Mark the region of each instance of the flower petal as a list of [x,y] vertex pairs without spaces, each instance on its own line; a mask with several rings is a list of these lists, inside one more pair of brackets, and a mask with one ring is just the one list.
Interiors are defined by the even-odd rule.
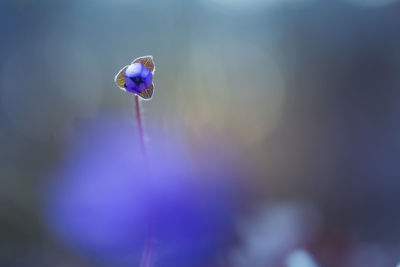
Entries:
[[127,68],[125,73],[125,77],[129,77],[130,78],[140,76],[143,70],[145,69],[142,63],[138,62],[140,63],[133,63]]
[[146,100],[150,100],[152,97],[154,88],[154,84],[151,84],[151,85],[140,93],[138,95],[142,98]]
[[125,73],[126,69],[130,66],[126,66],[120,70],[117,75],[116,75],[114,80],[118,87],[119,87],[124,90],[125,90],[124,85],[125,87]]
[[153,58],[150,54],[149,56],[145,56],[141,57],[135,59],[132,63],[138,63],[138,62],[142,63],[143,66],[148,68],[151,72],[154,72],[155,70],[155,66],[153,60]]

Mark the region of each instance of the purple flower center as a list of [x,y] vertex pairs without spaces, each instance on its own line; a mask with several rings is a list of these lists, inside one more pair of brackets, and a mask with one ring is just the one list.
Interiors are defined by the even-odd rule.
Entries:
[[133,63],[126,69],[125,74],[125,87],[127,91],[134,93],[140,93],[151,86],[152,84],[152,74],[150,70],[146,67],[145,67],[140,63]]
[[141,85],[139,84],[143,83],[143,80],[141,76],[137,76],[139,77],[133,77],[129,78],[137,85]]

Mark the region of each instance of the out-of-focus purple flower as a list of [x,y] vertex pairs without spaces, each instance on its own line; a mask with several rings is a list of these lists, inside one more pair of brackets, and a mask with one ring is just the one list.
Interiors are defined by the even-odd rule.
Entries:
[[[153,129],[149,124],[147,128],[152,141],[148,143],[149,170],[145,168],[137,139],[134,134],[134,125],[131,120],[118,117],[109,117],[91,123],[87,122],[82,129],[78,129],[60,166],[50,176],[52,182],[45,187],[44,196],[45,218],[58,240],[78,252],[92,256],[96,260],[110,262],[109,266],[138,266],[145,240],[146,228],[149,218],[153,221],[155,257],[160,266],[203,266],[229,245],[233,237],[233,217],[237,199],[235,185],[230,181],[233,171],[220,161],[220,169],[199,170],[182,136],[171,137]],[[212,157],[214,163],[219,160]]]
[[147,88],[152,85],[152,73],[148,68],[143,66],[142,63],[138,62],[139,63],[134,63],[132,64],[126,69],[125,74],[125,89],[131,92],[136,93],[140,93]]

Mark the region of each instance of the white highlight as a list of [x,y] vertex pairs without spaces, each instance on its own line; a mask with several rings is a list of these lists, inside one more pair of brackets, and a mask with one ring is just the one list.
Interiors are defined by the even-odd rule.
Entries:
[[[234,267],[243,267],[252,266],[256,267],[267,266],[279,266],[282,262],[282,257],[300,244],[305,242],[310,235],[318,228],[319,222],[319,213],[312,206],[289,204],[270,205],[263,210],[254,218],[239,225],[239,232],[242,236],[243,247],[234,251],[230,257]],[[299,263],[314,262],[302,260],[304,253],[297,253],[290,259],[288,267],[315,267],[318,265],[299,265]],[[298,264],[293,266],[293,262]]]
[[294,251],[288,256],[288,257],[286,261],[286,266],[289,267],[318,267],[317,263],[314,260],[310,253],[302,249],[298,249]]

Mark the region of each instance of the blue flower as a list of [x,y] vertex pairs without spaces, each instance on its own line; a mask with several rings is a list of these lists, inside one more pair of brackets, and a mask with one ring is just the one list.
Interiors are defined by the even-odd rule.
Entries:
[[126,69],[125,74],[125,84],[124,88],[128,91],[134,93],[140,93],[150,86],[152,85],[152,73],[148,68],[143,66],[142,63],[138,62],[139,63],[134,63],[132,64]]
[[149,100],[152,98],[154,89],[153,79],[153,75],[155,71],[155,66],[153,61],[153,57],[150,55],[137,58],[130,64],[121,69],[115,77],[114,80],[117,86],[121,89],[132,93],[140,97],[144,100]]
[[158,266],[194,266],[210,266],[205,263],[217,257],[217,251],[228,247],[234,235],[233,221],[240,195],[235,178],[236,168],[228,165],[227,156],[214,155],[206,152],[208,160],[216,167],[204,168],[203,160],[197,161],[186,139],[179,133],[169,136],[159,130],[159,125],[146,124],[147,130],[152,139],[147,148],[149,170],[143,160],[142,153],[136,139],[131,137],[135,127],[130,116],[102,115],[92,121],[88,121],[78,129],[58,167],[49,173],[48,182],[44,186],[43,203],[44,217],[57,240],[77,252],[96,262],[102,262],[106,266],[138,266],[143,249],[143,243],[149,216],[153,221]]

